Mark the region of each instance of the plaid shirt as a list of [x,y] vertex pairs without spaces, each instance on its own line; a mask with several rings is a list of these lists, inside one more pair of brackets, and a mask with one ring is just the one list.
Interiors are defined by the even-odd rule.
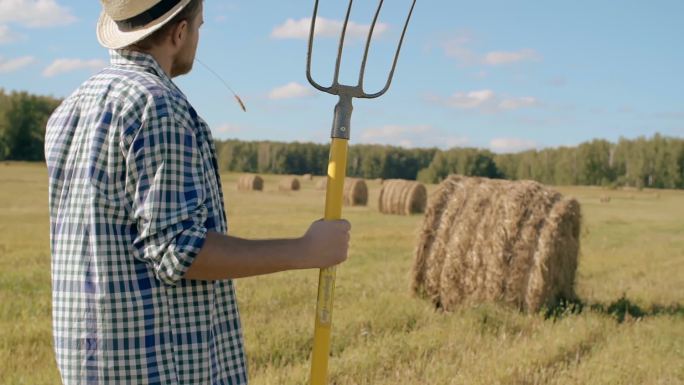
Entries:
[[227,225],[212,136],[206,124],[196,113],[182,93],[151,56],[130,51],[110,51],[112,65],[87,81],[52,114],[46,129],[45,151],[49,174],[49,198],[51,239],[54,347],[63,382],[67,385],[85,384],[234,385],[247,383],[240,321],[232,281],[199,281],[182,279],[203,245],[207,231],[227,232]]

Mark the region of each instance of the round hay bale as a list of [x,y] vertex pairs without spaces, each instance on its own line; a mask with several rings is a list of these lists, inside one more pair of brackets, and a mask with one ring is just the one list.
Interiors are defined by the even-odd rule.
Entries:
[[264,182],[260,176],[256,175],[243,175],[238,178],[237,187],[238,191],[262,191]]
[[312,181],[313,179],[313,175],[311,174],[306,174],[302,175],[302,180],[307,181]]
[[610,196],[606,196],[604,195],[600,197],[600,202],[603,203],[609,203],[611,201],[611,197]]
[[414,259],[412,289],[415,294],[428,298],[438,307],[451,311],[462,303],[503,302],[533,313],[544,306],[552,306],[561,299],[575,300],[574,284],[579,248],[580,226],[580,206],[576,200],[563,198],[560,194],[535,182],[527,181],[515,182],[456,176],[449,176],[430,197],[430,204],[426,212]]
[[386,214],[410,215],[416,213],[424,213],[427,202],[427,191],[424,185],[418,182],[398,179],[384,181],[379,195],[378,206],[380,212]]
[[344,185],[343,194],[344,204],[348,206],[366,206],[368,201],[368,190],[366,182],[362,179],[352,178],[346,178]]
[[300,188],[300,183],[298,179],[294,177],[288,177],[281,180],[279,186],[279,190],[282,191],[298,191]]
[[319,190],[326,190],[327,188],[327,177],[325,177],[317,181],[316,185],[316,189]]

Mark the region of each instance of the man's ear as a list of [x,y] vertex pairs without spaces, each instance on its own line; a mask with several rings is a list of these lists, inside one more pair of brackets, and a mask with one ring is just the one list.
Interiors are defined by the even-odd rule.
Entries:
[[187,38],[188,32],[189,24],[187,20],[182,20],[176,24],[172,31],[171,39],[174,47],[178,47],[182,46],[183,42]]

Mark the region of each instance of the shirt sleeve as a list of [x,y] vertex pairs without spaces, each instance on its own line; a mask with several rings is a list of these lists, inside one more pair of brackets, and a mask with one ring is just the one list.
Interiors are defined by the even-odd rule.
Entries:
[[132,199],[132,214],[137,228],[133,242],[135,257],[146,262],[160,281],[168,285],[174,285],[181,279],[200,251],[206,238],[207,230],[204,225],[208,214],[205,204],[204,171],[202,158],[198,142],[190,122],[178,116],[164,103],[158,102],[146,109],[138,129],[122,134],[122,145],[126,159],[126,183],[128,192]]

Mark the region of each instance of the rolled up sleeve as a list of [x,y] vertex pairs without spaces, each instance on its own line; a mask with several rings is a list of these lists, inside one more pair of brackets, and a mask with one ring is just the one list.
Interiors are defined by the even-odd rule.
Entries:
[[138,129],[123,136],[122,145],[125,149],[127,188],[132,198],[132,216],[136,226],[133,246],[135,257],[147,263],[159,280],[168,285],[175,285],[183,276],[193,262],[205,242],[207,231],[205,224],[208,214],[205,204],[204,173],[202,157],[196,136],[190,123],[156,104]]

